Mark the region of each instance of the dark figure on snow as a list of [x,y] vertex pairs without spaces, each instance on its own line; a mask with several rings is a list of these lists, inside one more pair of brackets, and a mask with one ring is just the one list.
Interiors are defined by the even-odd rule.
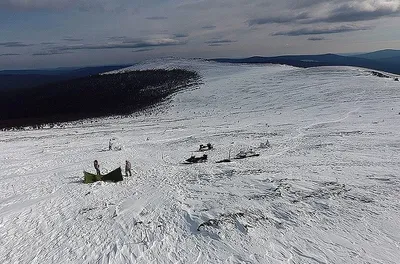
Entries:
[[94,167],[96,170],[97,175],[101,175],[100,174],[99,164],[97,160],[95,160],[94,163]]
[[131,169],[131,164],[127,159],[125,163],[125,169],[126,175],[127,177],[129,172],[129,176],[132,176]]
[[112,140],[110,138],[109,143],[109,150],[112,150]]

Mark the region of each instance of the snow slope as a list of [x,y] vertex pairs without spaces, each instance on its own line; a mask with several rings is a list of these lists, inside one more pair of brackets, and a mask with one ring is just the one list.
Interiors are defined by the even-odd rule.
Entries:
[[[134,69],[182,67],[199,71],[205,83],[198,88],[178,93],[156,113],[124,118],[92,120],[81,124],[68,124],[63,128],[0,132],[0,263],[339,263],[399,263],[400,257],[400,171],[400,83],[372,76],[365,70],[346,67],[328,67],[305,69],[275,65],[268,66],[228,65],[196,60],[169,59],[138,64]],[[93,159],[98,159],[103,172],[122,166],[127,158],[132,162],[134,175],[118,183],[82,184],[83,170],[94,172]],[[192,154],[199,156],[198,144],[214,143],[214,149],[207,152],[209,159],[206,163],[187,165],[180,164]],[[216,161],[250,148],[260,153],[258,157],[217,164]],[[122,147],[122,151],[107,151],[110,138],[115,138]],[[272,148],[260,149],[256,147],[269,140]]]

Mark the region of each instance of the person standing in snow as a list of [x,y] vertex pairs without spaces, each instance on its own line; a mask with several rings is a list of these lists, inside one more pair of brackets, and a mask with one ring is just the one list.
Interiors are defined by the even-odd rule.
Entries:
[[96,170],[97,175],[101,175],[100,174],[99,164],[97,160],[94,161],[94,166]]
[[127,160],[126,159],[125,166],[126,175],[127,177],[129,172],[129,176],[132,176],[131,169],[131,163]]
[[110,138],[109,143],[109,150],[112,150],[112,140]]

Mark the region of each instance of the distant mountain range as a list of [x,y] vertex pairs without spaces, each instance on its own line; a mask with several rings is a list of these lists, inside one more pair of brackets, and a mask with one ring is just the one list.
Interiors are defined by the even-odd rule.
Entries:
[[228,63],[245,63],[258,64],[262,63],[283,64],[299,67],[303,67],[334,66],[350,66],[366,68],[396,74],[400,74],[400,50],[395,50],[387,49],[368,53],[360,54],[348,56],[332,54],[312,55],[290,55],[270,57],[264,57],[258,56],[246,58],[233,59],[229,58],[222,58],[212,59],[212,61]]
[[[387,49],[368,53],[352,55],[323,54],[321,55],[291,55],[268,57],[257,56],[246,58],[223,58],[211,59],[211,61],[230,63],[244,63],[259,64],[266,63],[292,65],[298,67],[336,66],[351,66],[367,68],[373,70],[381,71],[400,75],[400,50]],[[128,65],[112,65],[106,66],[84,67],[81,68],[77,67],[48,69],[32,70],[6,70],[0,71],[0,90],[28,88],[38,86],[90,76],[131,66],[134,64]]]
[[132,64],[127,65],[117,65],[105,66],[85,67],[79,68],[75,67],[67,68],[43,69],[39,70],[6,70],[0,71],[0,90],[13,89],[27,88],[42,85],[79,78],[85,77],[111,71],[116,70],[127,67],[132,66]]

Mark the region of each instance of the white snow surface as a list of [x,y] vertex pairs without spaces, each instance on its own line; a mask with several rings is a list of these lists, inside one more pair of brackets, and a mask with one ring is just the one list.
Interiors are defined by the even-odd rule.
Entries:
[[[0,132],[0,263],[341,263],[400,263],[400,83],[371,75],[366,70],[348,67],[326,67],[305,69],[276,65],[260,65],[220,64],[199,60],[168,59],[140,64],[126,70],[160,68],[183,68],[197,70],[204,81],[199,87],[177,93],[157,111],[137,116],[99,119],[54,128]],[[83,184],[83,169],[94,173],[93,162],[96,158],[103,172],[110,171],[131,160],[134,175],[119,183],[103,182]],[[196,152],[198,145],[211,142],[215,148],[207,152],[208,162],[185,166],[182,162],[192,155],[200,156],[204,152]],[[261,156],[222,163],[215,162],[251,148]],[[107,151],[110,138],[117,138],[123,147],[121,151]],[[268,140],[271,148],[257,148]]]

